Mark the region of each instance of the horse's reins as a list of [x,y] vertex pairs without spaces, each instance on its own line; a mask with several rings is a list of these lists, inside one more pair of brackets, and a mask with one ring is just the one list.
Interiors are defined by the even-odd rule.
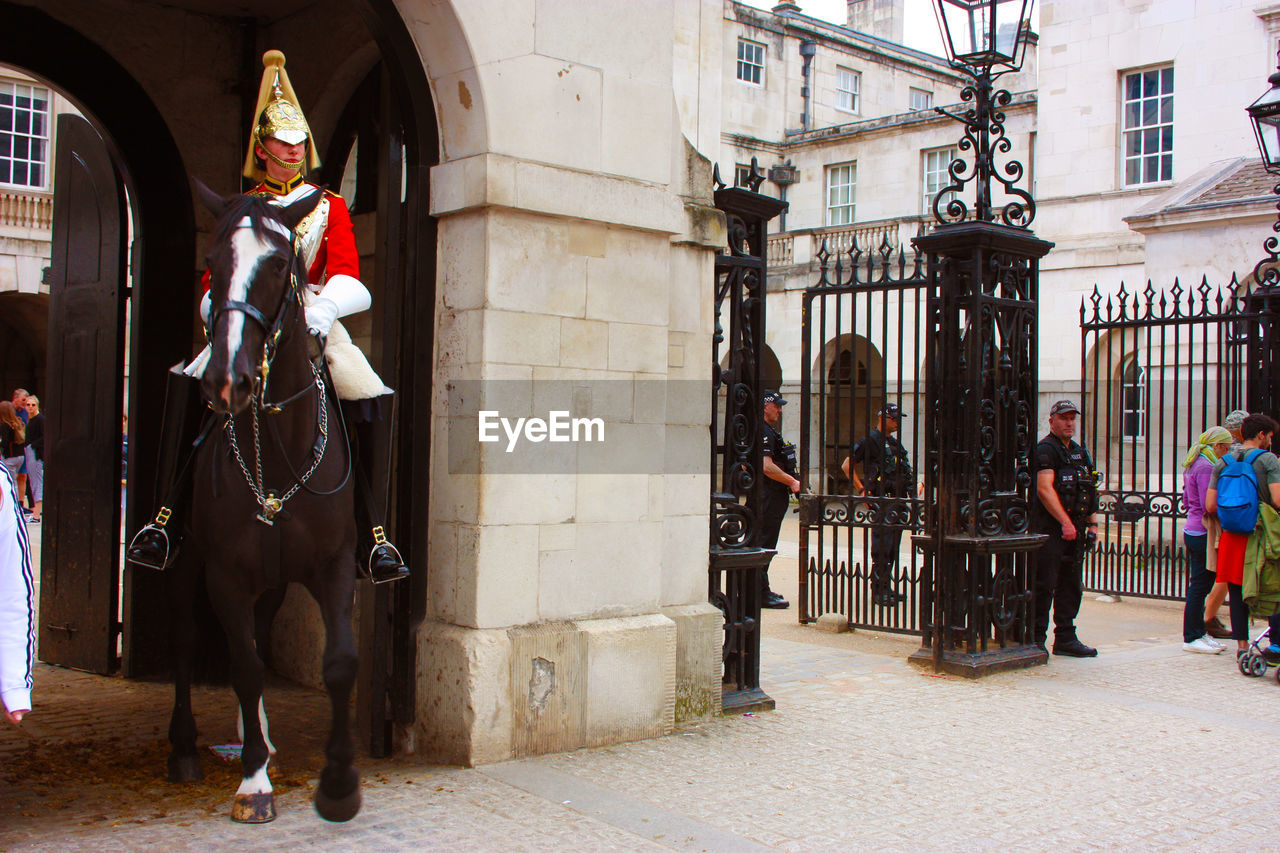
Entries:
[[[284,503],[300,489],[322,496],[335,493],[345,486],[351,475],[351,455],[348,449],[346,471],[340,483],[333,490],[319,491],[306,485],[323,460],[328,440],[328,408],[323,374],[315,362],[309,360],[314,380],[289,397],[273,404],[267,400],[271,366],[282,342],[290,309],[302,309],[301,263],[293,244],[293,232],[286,235],[291,251],[289,290],[271,321],[254,305],[241,300],[227,300],[210,316],[210,338],[218,321],[230,311],[239,311],[257,323],[265,332],[262,355],[251,401],[255,471],[251,474],[241,452],[232,417],[228,416],[225,425],[232,452],[255,499],[262,508],[256,519],[271,527],[277,515],[282,512]],[[316,391],[318,412],[317,437],[313,444],[311,464],[300,475],[290,462],[277,428],[268,420],[273,438],[286,467],[295,479],[293,484],[283,495],[263,487],[260,413],[279,414],[288,405],[312,392]],[[247,219],[237,227],[254,227]]]

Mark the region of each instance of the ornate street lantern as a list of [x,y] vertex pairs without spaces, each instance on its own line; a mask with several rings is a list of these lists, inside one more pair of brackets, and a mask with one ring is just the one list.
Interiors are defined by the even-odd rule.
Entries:
[[937,0],[935,9],[943,34],[948,57],[951,64],[977,70],[1002,67],[1008,70],[1016,70],[1021,67],[1027,42],[1026,35],[1034,0]]
[[1271,88],[1246,109],[1253,124],[1264,166],[1271,174],[1280,174],[1280,55],[1278,55],[1278,70],[1269,77]]
[[[960,115],[937,107],[936,111],[962,122],[966,133],[959,143],[960,156],[950,164],[948,174],[951,182],[934,197],[933,215],[943,224],[973,219],[1027,227],[1035,214],[1035,204],[1028,192],[1014,185],[1025,174],[1022,164],[1014,160],[997,167],[995,154],[1010,151],[1011,145],[1005,135],[1003,109],[1013,101],[1007,89],[995,90],[994,80],[1021,67],[1028,41],[1030,16],[1035,0],[935,0],[936,12],[951,65],[971,79],[961,92],[961,100],[972,105]],[[999,211],[992,208],[991,180],[999,182],[1008,201]],[[971,180],[976,188],[973,212],[957,195]]]
[[[1272,226],[1273,234],[1263,241],[1265,255],[1256,265],[1253,272],[1253,284],[1248,288],[1243,300],[1243,312],[1248,370],[1246,378],[1246,402],[1249,411],[1272,411],[1280,400],[1280,360],[1276,355],[1276,337],[1280,330],[1276,319],[1280,314],[1280,236],[1280,217]],[[1268,173],[1280,175],[1280,55],[1278,55],[1278,70],[1269,77],[1270,89],[1247,108],[1255,133],[1264,167]],[[1280,197],[1280,184],[1272,191]]]

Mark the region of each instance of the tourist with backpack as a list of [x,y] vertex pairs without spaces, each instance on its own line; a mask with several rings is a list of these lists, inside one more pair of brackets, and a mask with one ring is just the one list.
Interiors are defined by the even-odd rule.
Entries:
[[1249,612],[1242,589],[1246,551],[1258,525],[1259,507],[1263,503],[1274,509],[1280,508],[1280,458],[1270,451],[1273,436],[1280,427],[1274,419],[1262,414],[1250,414],[1241,426],[1242,444],[1240,451],[1228,454],[1214,466],[1205,500],[1205,512],[1216,516],[1223,531],[1218,544],[1217,563],[1218,580],[1228,584],[1232,637],[1237,642],[1237,655],[1247,649]]

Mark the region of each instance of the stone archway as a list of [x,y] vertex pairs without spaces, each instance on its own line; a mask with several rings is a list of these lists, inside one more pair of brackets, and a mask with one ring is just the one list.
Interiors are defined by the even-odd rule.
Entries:
[[[200,267],[198,221],[192,207],[188,173],[198,174],[220,193],[236,190],[244,140],[242,111],[261,70],[255,40],[283,42],[297,89],[315,102],[313,130],[321,144],[362,78],[380,61],[386,73],[388,103],[395,106],[395,142],[379,154],[394,162],[398,174],[383,204],[385,215],[364,234],[382,277],[397,277],[393,305],[383,305],[379,322],[402,332],[378,351],[384,376],[401,391],[399,411],[403,434],[423,443],[400,452],[394,478],[399,489],[389,524],[410,530],[413,518],[426,518],[433,349],[436,228],[429,211],[430,173],[442,150],[425,64],[395,3],[389,1],[289,3],[286,18],[267,21],[243,18],[243,3],[205,0],[156,5],[53,0],[37,8],[0,0],[0,58],[67,93],[103,134],[134,209],[132,336],[129,380],[135,463],[131,467],[130,530],[154,507],[154,454],[144,450],[158,445],[164,371],[173,363],[190,357],[197,345],[194,306]],[[162,670],[165,645],[161,575],[125,571],[123,669],[128,676]],[[399,674],[412,679],[412,630],[425,608],[425,523],[419,541],[400,545],[421,572],[402,592],[379,591],[366,605],[392,615],[394,640],[401,648]],[[412,720],[412,683],[397,689],[408,705],[395,710],[397,718]],[[202,33],[194,47],[170,36],[195,27]],[[127,7],[134,24],[127,32],[112,23]],[[309,8],[329,7],[319,22],[306,19]],[[450,33],[449,26],[432,24],[433,31]],[[423,17],[447,13],[423,9]]]

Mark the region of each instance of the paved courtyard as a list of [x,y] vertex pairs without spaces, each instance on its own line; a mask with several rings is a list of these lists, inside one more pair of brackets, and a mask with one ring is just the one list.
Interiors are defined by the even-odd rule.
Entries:
[[[163,782],[168,685],[105,679],[42,666],[38,674],[37,711],[21,729],[0,728],[0,850],[223,850],[242,845],[265,849],[386,850],[1117,850],[1273,850],[1276,846],[1268,758],[1280,753],[1280,691],[1273,672],[1258,680],[1237,673],[1232,655],[1202,656],[1181,652],[1178,605],[1133,599],[1104,604],[1086,596],[1080,636],[1102,650],[1097,660],[1053,658],[1048,666],[972,681],[923,673],[904,662],[917,643],[910,638],[862,632],[834,635],[795,625],[794,611],[767,612],[762,685],[777,702],[777,711],[698,723],[661,739],[467,769],[417,764],[412,758],[363,761],[365,809],[348,825],[325,824],[308,802],[320,755],[326,700],[316,692],[280,682],[268,688],[277,746],[278,821],[262,827],[235,826],[227,816],[238,773],[208,756],[209,780],[188,791]],[[195,697],[203,745],[235,739],[230,690],[204,688]],[[305,721],[287,732],[281,721]]]

